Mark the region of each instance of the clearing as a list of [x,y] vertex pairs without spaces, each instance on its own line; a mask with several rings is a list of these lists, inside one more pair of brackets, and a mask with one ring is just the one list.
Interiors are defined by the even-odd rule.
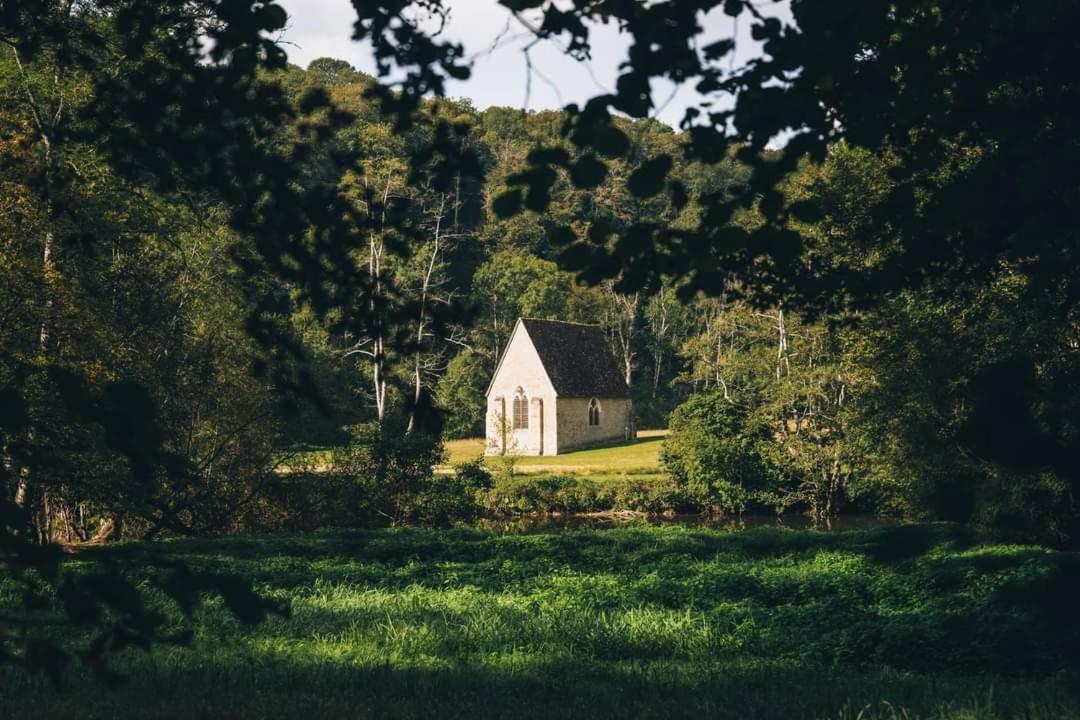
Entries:
[[[667,434],[667,430],[642,430],[634,441],[551,456],[516,457],[515,468],[517,472],[598,475],[656,475],[661,473],[659,454],[663,439]],[[483,455],[485,447],[484,439],[448,440],[446,444],[451,464],[462,462]],[[508,460],[495,456],[485,457],[485,465],[491,468],[497,468]]]
[[[667,434],[668,430],[646,430],[638,432],[638,438],[634,441],[553,456],[516,458],[515,473],[548,473],[569,475],[658,477],[662,472],[659,456],[663,439]],[[482,438],[445,441],[448,454],[447,464],[436,469],[441,473],[450,473],[452,465],[483,456],[486,443]],[[301,461],[286,462],[278,471],[287,472],[297,469],[297,465],[310,464],[308,469],[323,473],[330,467],[332,448],[316,448],[297,451],[292,455]],[[493,456],[484,458],[484,465],[495,471],[505,466],[507,459]]]

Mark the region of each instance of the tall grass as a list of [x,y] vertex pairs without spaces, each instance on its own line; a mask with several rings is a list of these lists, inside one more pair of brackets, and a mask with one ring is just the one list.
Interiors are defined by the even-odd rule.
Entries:
[[[213,600],[198,613],[193,645],[127,654],[116,666],[128,678],[111,690],[77,671],[57,690],[46,681],[11,670],[0,673],[0,716],[25,717],[524,717],[931,718],[1080,717],[1080,640],[1074,608],[1080,565],[1074,555],[1021,546],[983,546],[951,526],[930,525],[832,534],[764,529],[735,534],[681,528],[636,526],[616,530],[504,535],[474,531],[405,529],[129,544],[82,554],[71,571],[88,571],[100,562],[117,562],[138,575],[163,558],[245,575],[263,592],[292,602],[292,615],[245,628]],[[0,582],[0,604],[16,602]]]

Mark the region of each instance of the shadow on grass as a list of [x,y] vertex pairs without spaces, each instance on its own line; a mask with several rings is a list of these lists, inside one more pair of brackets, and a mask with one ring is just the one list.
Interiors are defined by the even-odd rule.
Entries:
[[628,717],[697,718],[834,718],[858,716],[862,718],[967,717],[1077,718],[1078,707],[1066,676],[1040,680],[993,680],[985,677],[958,675],[934,678],[880,669],[853,672],[824,667],[804,667],[788,663],[670,663],[658,666],[631,662],[613,663],[575,657],[538,657],[525,651],[439,667],[408,666],[392,658],[330,661],[272,651],[258,654],[250,664],[232,663],[227,655],[193,669],[160,669],[156,676],[136,677],[116,691],[101,693],[85,678],[75,679],[59,693],[37,682],[24,687],[22,695],[2,701],[10,718],[110,718],[137,715],[142,718],[311,718],[336,717],[541,718],[624,718]]
[[[961,668],[970,672],[1041,673],[1080,662],[1076,603],[1080,595],[1080,567],[1077,555],[1017,546],[980,547],[968,531],[945,523],[834,533],[758,529],[736,534],[637,525],[613,530],[504,535],[468,530],[397,529],[192,540],[125,545],[84,553],[84,561],[107,560],[132,567],[152,565],[161,558],[180,559],[202,569],[236,573],[261,586],[302,599],[314,592],[381,593],[470,591],[490,600],[534,598],[533,614],[539,617],[561,603],[578,609],[579,631],[587,634],[595,612],[624,613],[636,609],[701,613],[708,620],[717,608],[735,607],[752,619],[757,632],[739,640],[747,657],[799,657],[817,662],[864,667],[877,664],[918,672]],[[376,622],[350,599],[351,615],[338,617],[333,610],[310,611],[312,628],[336,632],[343,622]],[[436,625],[449,635],[477,619],[440,606],[433,611]],[[560,648],[563,638],[555,631],[540,633],[538,641]],[[484,652],[499,652],[497,643],[482,647]]]
[[419,557],[432,561],[457,557],[478,560],[489,559],[493,553],[531,554],[538,548],[561,547],[602,547],[630,553],[650,546],[706,559],[722,552],[739,552],[753,559],[827,549],[857,552],[882,563],[914,558],[942,545],[958,550],[974,546],[976,538],[962,527],[946,523],[908,525],[843,532],[794,531],[783,528],[756,528],[740,533],[691,528],[659,527],[644,523],[604,529],[562,530],[524,534],[507,534],[471,529],[436,529],[413,527],[366,530],[323,530],[314,532],[205,538],[184,538],[155,543],[133,542],[88,549],[82,556],[118,559],[185,556],[227,559],[256,559],[286,555],[297,557],[347,556],[362,553],[370,559],[407,559]]
[[622,448],[635,447],[652,444],[661,443],[665,440],[665,436],[647,436],[621,442],[607,443],[599,444],[573,451],[574,453],[587,452],[597,450],[613,450]]
[[293,615],[245,628],[219,606],[199,612],[194,646],[125,656],[121,669],[130,679],[118,692],[101,693],[89,677],[75,676],[59,694],[41,681],[0,671],[0,717],[281,717],[318,716],[483,717],[827,717],[887,701],[922,716],[993,699],[1000,716],[1065,717],[1076,713],[1080,660],[1076,600],[1080,595],[1080,556],[1032,547],[981,545],[965,530],[945,523],[833,533],[759,529],[736,533],[653,526],[506,535],[470,530],[391,529],[133,543],[85,551],[71,565],[75,573],[109,562],[137,576],[165,562],[184,561],[194,569],[233,573],[275,598],[292,601]]

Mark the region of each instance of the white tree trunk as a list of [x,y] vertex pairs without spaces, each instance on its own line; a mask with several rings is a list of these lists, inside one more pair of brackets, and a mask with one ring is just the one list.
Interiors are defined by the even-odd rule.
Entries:
[[439,210],[436,217],[432,250],[421,285],[420,299],[418,315],[416,341],[417,345],[414,355],[414,381],[413,404],[406,430],[407,434],[413,432],[416,426],[417,414],[423,391],[422,376],[423,339],[426,326],[426,311],[429,293],[432,285],[432,280],[441,248],[441,229],[443,216],[445,211],[446,197],[442,195]]

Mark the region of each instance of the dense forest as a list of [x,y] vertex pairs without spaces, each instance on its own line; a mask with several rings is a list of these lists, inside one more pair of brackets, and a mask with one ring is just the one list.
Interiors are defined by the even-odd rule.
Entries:
[[[1077,513],[1068,482],[1052,470],[1007,468],[980,458],[965,441],[972,405],[981,401],[976,373],[1022,345],[1075,353],[1075,324],[1063,327],[1042,311],[1026,277],[1007,262],[962,288],[931,283],[893,293],[870,309],[839,301],[826,308],[767,302],[734,281],[707,292],[676,275],[662,276],[631,292],[616,278],[587,282],[563,266],[566,227],[598,244],[643,224],[677,229],[707,222],[704,198],[740,192],[750,174],[734,146],[720,163],[682,160],[689,135],[653,120],[615,120],[629,147],[617,159],[553,170],[544,212],[509,210],[536,154],[581,156],[564,132],[566,112],[471,107],[467,101],[425,100],[405,132],[371,95],[375,80],[332,58],[267,73],[260,80],[280,91],[294,118],[265,141],[283,150],[304,134],[324,133],[292,182],[305,190],[332,184],[342,200],[378,222],[350,228],[346,275],[309,278],[317,294],[262,266],[254,238],[235,233],[229,208],[205,194],[156,188],[117,173],[84,134],[79,110],[89,82],[74,67],[57,76],[51,55],[26,64],[14,52],[0,57],[3,135],[2,342],[5,382],[25,388],[26,432],[8,436],[6,455],[17,502],[32,510],[41,537],[84,540],[107,535],[212,532],[263,525],[250,508],[282,482],[278,470],[297,447],[354,445],[360,437],[474,437],[483,434],[485,388],[517,317],[552,318],[600,324],[632,390],[638,427],[673,427],[663,455],[669,472],[702,507],[724,512],[800,510],[822,518],[846,509],[971,521],[1027,537],[1066,541]],[[836,268],[886,265],[890,248],[865,249],[860,240],[891,193],[890,159],[837,142],[821,163],[802,162],[783,182],[783,204],[800,209],[788,227],[811,239],[804,262]],[[638,190],[634,171],[660,158],[676,158],[668,175],[683,195]],[[295,393],[265,372],[277,350],[259,339],[267,327],[289,343]],[[747,236],[765,223],[759,200],[731,217],[729,231]],[[442,142],[470,155],[480,167],[442,167],[428,148]],[[334,155],[358,158],[358,168],[329,179],[321,175]],[[147,444],[155,457],[128,458],[129,443]]]

